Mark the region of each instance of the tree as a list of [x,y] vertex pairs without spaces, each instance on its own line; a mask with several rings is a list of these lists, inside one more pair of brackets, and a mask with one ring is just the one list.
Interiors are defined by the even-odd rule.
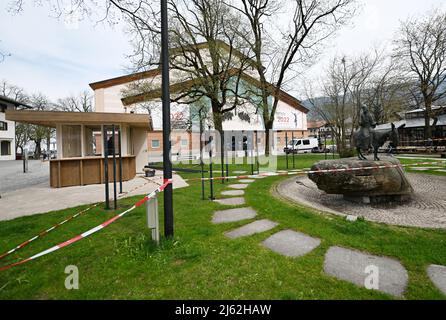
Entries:
[[352,155],[352,133],[358,126],[358,122],[360,106],[367,101],[368,96],[374,89],[373,76],[383,61],[381,55],[375,50],[374,54],[363,55],[356,58],[351,58],[343,56],[333,58],[325,75],[322,82],[323,93],[326,99],[320,100],[314,99],[312,93],[308,94],[308,99],[316,111],[332,130],[333,136],[336,142],[341,157]]
[[425,139],[432,139],[432,127],[430,123],[431,118],[435,117],[434,113],[432,109],[432,104],[446,95],[446,90],[444,86],[446,78],[446,13],[439,9],[418,19],[410,19],[402,23],[395,44],[394,56],[401,62],[401,70],[406,72],[408,78],[408,82],[416,83],[417,89],[421,96],[425,111],[424,113],[425,123]]
[[92,101],[93,97],[89,92],[85,90],[76,96],[72,95],[64,98],[58,99],[54,106],[58,110],[70,112],[92,112],[93,110]]
[[[47,145],[47,150],[49,150],[50,140],[54,133],[54,128],[41,126],[37,125],[29,125],[29,137],[30,141],[33,141],[35,145],[35,149],[34,154],[35,158],[39,159],[42,153],[41,149],[41,145],[42,141],[46,141]],[[41,111],[50,109],[51,104],[48,98],[42,94],[38,93],[31,96],[30,99],[30,103],[33,109]]]
[[[243,74],[252,62],[249,58],[238,36],[244,28],[236,14],[221,0],[168,0],[170,18],[169,33],[171,49],[170,54],[170,63],[172,71],[175,75],[171,89],[171,102],[188,105],[192,112],[195,104],[208,104],[212,113],[212,119],[211,123],[219,135],[221,161],[224,162],[224,141],[223,122],[226,117],[230,117],[232,112],[238,107],[242,107],[246,101],[246,91],[241,90],[241,83]],[[129,86],[125,95],[130,96],[136,94],[143,95],[147,93],[152,97],[161,97],[161,92],[158,83],[146,80],[138,82]],[[143,44],[138,43],[135,48],[135,53],[145,54],[146,50],[142,50]],[[149,61],[144,62],[142,56],[134,67],[148,66]],[[132,24],[131,33],[135,33],[143,27]],[[154,111],[150,102],[143,105],[150,113]]]
[[[242,6],[232,2],[230,6],[242,13],[247,20],[251,30],[250,38],[246,36],[245,40],[255,55],[256,67],[261,84],[260,94],[261,98],[260,107],[267,132],[272,129],[281,91],[286,84],[295,66],[308,64],[321,50],[321,44],[341,26],[346,23],[354,11],[353,0],[294,0],[291,4],[280,1],[270,0],[242,0]],[[278,29],[282,35],[282,39],[276,39],[266,31],[269,29]],[[281,28],[279,24],[272,21],[278,21],[283,25],[283,20],[288,16],[293,16],[287,29]],[[265,153],[269,155],[269,135],[266,135]],[[286,14],[280,15],[280,10],[285,5],[287,9]],[[272,107],[268,102],[269,96],[273,96]],[[266,28],[265,25],[272,25],[273,28]]]

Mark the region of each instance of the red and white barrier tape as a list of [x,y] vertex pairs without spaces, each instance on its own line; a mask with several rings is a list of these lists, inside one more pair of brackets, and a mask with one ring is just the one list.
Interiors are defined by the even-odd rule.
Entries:
[[101,230],[119,219],[136,208],[140,206],[152,198],[158,193],[163,191],[168,185],[172,183],[172,179],[166,179],[163,185],[159,187],[148,195],[136,203],[130,208],[123,212],[110,219],[99,225],[81,234],[61,243],[41,252],[30,257],[22,260],[16,263],[11,264],[0,268],[0,272],[11,268],[17,266],[46,255],[53,252],[70,245],[91,235]]
[[279,176],[291,175],[306,174],[330,173],[337,172],[349,172],[353,171],[374,170],[401,167],[408,167],[422,165],[445,165],[446,162],[419,162],[421,163],[405,164],[386,165],[376,166],[360,167],[350,168],[330,169],[318,170],[306,170],[304,169],[300,170],[286,171],[268,172],[262,173],[255,175],[231,176],[225,177],[201,178],[197,178],[185,179],[185,181],[205,181],[214,180],[237,179],[246,179],[258,177]]
[[[101,203],[96,203],[85,209],[73,215],[58,223],[54,225],[48,229],[41,232],[35,236],[24,242],[20,244],[14,248],[0,255],[0,260],[13,253],[19,250],[36,240],[43,237],[52,231],[63,225],[68,222],[76,218],[94,208],[98,206]],[[150,181],[148,181],[141,185],[133,188],[124,194],[118,196],[118,199],[119,198],[136,190],[150,183]]]

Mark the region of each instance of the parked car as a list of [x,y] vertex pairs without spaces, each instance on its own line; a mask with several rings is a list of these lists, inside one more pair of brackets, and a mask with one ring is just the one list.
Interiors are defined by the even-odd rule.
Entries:
[[285,154],[295,153],[293,154],[302,153],[308,153],[312,152],[312,149],[318,147],[319,143],[318,139],[316,138],[305,138],[301,139],[292,139],[284,149]]

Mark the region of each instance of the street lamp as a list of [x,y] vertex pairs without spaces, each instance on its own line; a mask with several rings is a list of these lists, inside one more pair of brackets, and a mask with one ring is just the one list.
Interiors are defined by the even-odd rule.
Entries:
[[[161,0],[161,56],[162,78],[162,112],[163,134],[163,173],[164,183],[172,179],[171,148],[170,135],[171,131],[170,116],[170,103],[169,80],[169,53],[168,30],[167,0]],[[174,232],[173,223],[173,193],[172,182],[164,189],[164,233],[165,237],[173,237]]]

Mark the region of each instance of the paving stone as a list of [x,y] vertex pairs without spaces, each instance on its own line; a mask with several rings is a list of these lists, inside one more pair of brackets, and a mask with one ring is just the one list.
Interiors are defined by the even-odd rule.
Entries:
[[243,174],[248,172],[246,171],[233,171],[233,173],[238,174]]
[[236,238],[253,235],[254,234],[264,232],[270,230],[274,228],[278,225],[278,223],[265,219],[256,221],[253,222],[248,224],[241,227],[225,233],[226,236],[230,238]]
[[439,170],[435,170],[438,172],[446,172],[446,169],[437,169]]
[[263,245],[267,247],[273,251],[286,256],[291,257],[296,257],[304,255],[316,248],[320,243],[320,239],[314,238],[309,236],[302,233],[291,230],[284,230],[274,234],[268,238],[264,242],[263,240]]
[[227,190],[229,191],[225,191],[221,192],[222,195],[227,196],[240,196],[245,194],[244,190]]
[[256,179],[261,179],[266,178],[266,176],[252,175],[254,176],[249,176],[249,178]]
[[238,221],[255,218],[257,212],[253,209],[249,207],[244,207],[246,208],[240,208],[225,210],[216,211],[213,216],[212,223],[216,224],[233,222]]
[[[324,271],[328,274],[342,280],[348,281],[362,287],[371,287],[375,289],[398,297],[402,296],[406,288],[408,280],[408,274],[405,268],[396,260],[389,258],[376,256],[361,252],[339,247],[330,247],[325,256]],[[371,281],[376,275],[377,282],[371,284]]]
[[239,180],[239,182],[244,184],[247,183],[251,183],[255,181],[254,179],[243,179]]
[[244,189],[248,187],[248,184],[230,184],[232,185],[228,185],[229,188],[236,189]]
[[428,274],[428,275],[431,280],[440,291],[445,295],[446,295],[446,266],[436,265],[430,265],[427,270]]
[[229,198],[214,200],[216,202],[225,205],[240,205],[245,204],[245,199],[242,197],[232,197],[234,198]]

